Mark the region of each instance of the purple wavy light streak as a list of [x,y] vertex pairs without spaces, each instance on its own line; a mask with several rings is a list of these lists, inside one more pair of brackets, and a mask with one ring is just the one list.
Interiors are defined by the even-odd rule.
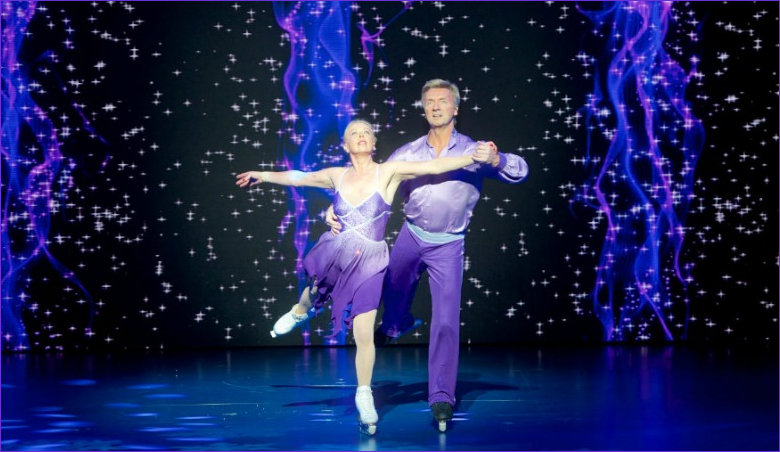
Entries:
[[[308,170],[319,165],[318,156],[330,136],[338,142],[339,134],[355,114],[352,102],[356,92],[356,79],[350,68],[350,4],[337,2],[274,2],[274,11],[277,22],[285,32],[290,44],[290,59],[283,79],[288,101],[282,118],[286,124],[283,131],[288,139],[281,142],[282,166],[288,169]],[[280,227],[280,236],[284,234],[289,224],[295,224],[293,243],[297,251],[296,267],[299,277],[299,290],[307,284],[302,267],[302,258],[308,244],[310,215],[301,191],[290,187],[291,205]],[[309,343],[308,331],[304,331],[305,344]],[[343,342],[343,337],[333,342]]]
[[[79,288],[92,307],[92,298],[73,272],[60,262],[49,250],[48,243],[52,219],[64,202],[67,191],[74,184],[71,175],[74,164],[63,157],[58,130],[30,94],[28,68],[17,59],[27,27],[36,10],[36,2],[3,2],[2,7],[2,137],[2,216],[1,223],[2,245],[2,326],[3,348],[17,350],[29,349],[29,340],[22,316],[23,311],[30,301],[25,289],[30,283],[29,272],[42,262],[46,262],[67,280]],[[90,308],[90,317],[84,334],[90,337],[93,312]],[[85,121],[85,128],[91,129]]]
[[[693,196],[693,173],[704,141],[704,128],[685,99],[685,90],[692,77],[698,77],[696,56],[690,58],[691,69],[687,72],[665,51],[664,42],[669,26],[672,2],[614,2],[606,9],[594,11],[579,8],[600,28],[609,26],[606,55],[597,60],[594,92],[590,95],[586,109],[588,129],[588,160],[597,166],[591,184],[586,184],[580,198],[597,210],[599,218],[606,219],[606,230],[593,292],[594,309],[602,324],[605,340],[652,339],[652,325],[658,325],[666,340],[676,339],[668,324],[668,313],[675,301],[672,293],[673,279],[685,290],[690,281],[690,266],[679,261],[685,237],[684,219]],[[609,141],[604,156],[597,155],[601,136]],[[688,298],[683,294],[682,298],[687,314]]]

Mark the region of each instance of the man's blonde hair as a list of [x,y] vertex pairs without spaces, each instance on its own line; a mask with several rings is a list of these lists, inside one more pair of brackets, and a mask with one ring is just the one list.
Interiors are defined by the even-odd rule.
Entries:
[[453,83],[446,80],[440,79],[432,79],[425,83],[422,89],[421,96],[421,101],[424,106],[424,97],[427,91],[433,88],[444,88],[449,89],[452,94],[454,101],[456,107],[458,107],[460,102],[460,96],[458,87]]

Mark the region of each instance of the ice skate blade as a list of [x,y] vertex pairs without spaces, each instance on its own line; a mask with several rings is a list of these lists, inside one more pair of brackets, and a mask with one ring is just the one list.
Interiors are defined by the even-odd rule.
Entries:
[[270,334],[272,338],[276,338],[277,337],[277,333],[276,332],[272,330],[271,332],[270,330]]
[[446,432],[447,428],[447,423],[445,420],[441,420],[439,421],[438,422],[438,427],[439,431],[443,433]]
[[377,429],[377,428],[376,424],[365,424],[361,422],[360,425],[360,431],[365,434],[371,436],[375,434]]

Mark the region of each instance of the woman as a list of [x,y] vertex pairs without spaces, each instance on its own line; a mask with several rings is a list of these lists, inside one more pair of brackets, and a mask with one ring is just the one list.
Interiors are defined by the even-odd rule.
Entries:
[[336,190],[333,201],[335,212],[343,226],[341,234],[325,232],[304,259],[303,265],[310,281],[296,305],[276,322],[272,335],[286,334],[308,318],[307,313],[312,306],[320,307],[329,296],[333,302],[331,318],[334,336],[340,332],[342,321],[352,328],[356,344],[356,369],[358,384],[355,399],[362,429],[369,434],[375,433],[378,419],[370,386],[375,356],[373,333],[383,280],[389,259],[387,245],[383,239],[393,197],[400,183],[405,180],[428,174],[438,174],[463,168],[474,162],[470,155],[417,162],[392,161],[379,164],[373,160],[376,141],[372,125],[364,120],[357,119],[350,122],[345,129],[342,146],[349,156],[351,164],[345,167],[332,167],[313,172],[289,171],[278,172],[250,171],[238,174],[236,184],[241,187],[253,186],[264,182],[290,186],[309,186]]

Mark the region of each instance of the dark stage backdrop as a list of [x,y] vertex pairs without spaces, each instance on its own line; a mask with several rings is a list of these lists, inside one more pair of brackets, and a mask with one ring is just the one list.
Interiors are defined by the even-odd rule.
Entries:
[[[377,125],[380,161],[400,145],[427,132],[418,99],[425,80],[438,77],[457,82],[463,95],[456,128],[473,138],[495,140],[501,151],[520,154],[529,162],[530,176],[517,186],[487,180],[467,235],[461,331],[463,343],[525,342],[694,341],[777,345],[778,297],[778,51],[776,2],[610,3],[599,11],[600,3],[425,2],[287,3],[241,2],[10,2],[2,5],[2,350],[162,349],[175,347],[327,344],[329,311],[310,321],[305,329],[274,340],[268,335],[275,319],[294,305],[301,287],[300,257],[327,228],[321,218],[330,196],[322,190],[261,186],[245,191],[234,186],[234,174],[251,169],[315,169],[344,162],[338,137],[349,118],[362,117]],[[430,302],[426,278],[422,278],[413,311],[427,322],[405,342],[427,343]],[[398,198],[386,234],[391,246],[402,220]]]

